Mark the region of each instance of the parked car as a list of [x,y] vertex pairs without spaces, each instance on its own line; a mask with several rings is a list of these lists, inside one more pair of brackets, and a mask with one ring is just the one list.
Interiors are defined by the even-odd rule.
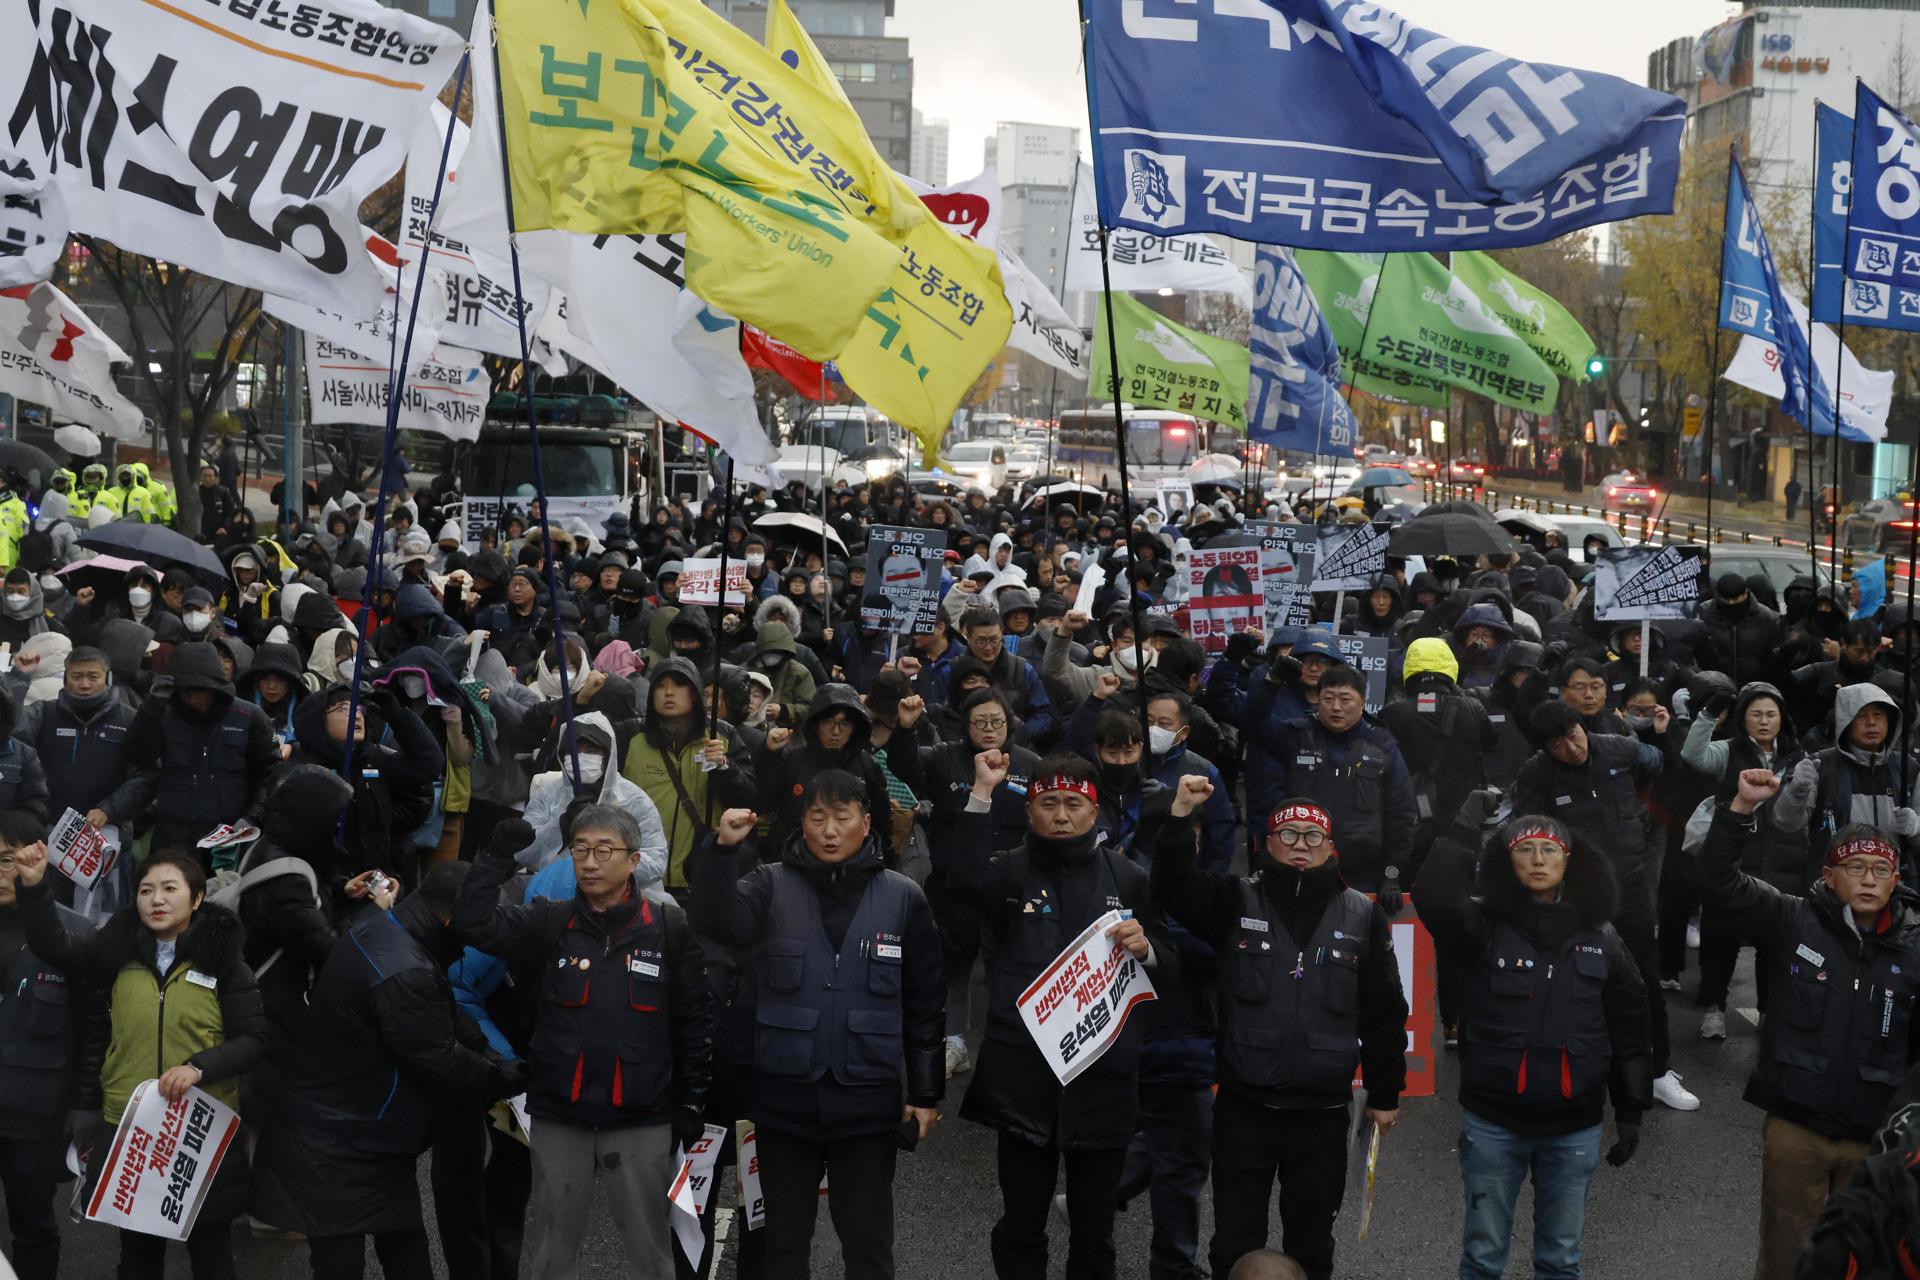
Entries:
[[1748,578],[1756,573],[1764,574],[1778,594],[1783,594],[1794,578],[1812,572],[1823,589],[1833,581],[1823,557],[1816,566],[1805,547],[1778,547],[1762,544],[1716,543],[1710,549],[1710,575],[1715,578],[1729,571]]
[[1553,515],[1514,508],[1502,508],[1493,512],[1493,520],[1517,538],[1543,553],[1558,545],[1580,555],[1589,563],[1595,560],[1599,549],[1627,546],[1628,541],[1615,526],[1599,518],[1576,515]]
[[1910,547],[1916,525],[1920,520],[1920,502],[1892,497],[1883,497],[1860,503],[1846,517],[1842,527],[1842,546],[1853,548],[1869,548],[1880,554],[1903,552]]

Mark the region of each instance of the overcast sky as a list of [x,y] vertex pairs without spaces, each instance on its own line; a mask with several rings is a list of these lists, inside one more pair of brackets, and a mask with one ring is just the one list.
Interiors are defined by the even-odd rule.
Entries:
[[[951,121],[950,180],[961,180],[979,171],[983,142],[999,120],[1079,126],[1085,152],[1087,119],[1075,0],[898,0],[889,33],[910,38],[915,65],[914,106],[926,114]],[[1698,33],[1739,9],[1727,0],[1403,0],[1391,6],[1410,19],[1450,37],[1522,58],[1600,71],[1643,83],[1648,53],[1674,38]],[[1169,0],[1149,0],[1148,12],[1173,12]],[[1186,92],[1205,93],[1204,86],[1186,86]]]

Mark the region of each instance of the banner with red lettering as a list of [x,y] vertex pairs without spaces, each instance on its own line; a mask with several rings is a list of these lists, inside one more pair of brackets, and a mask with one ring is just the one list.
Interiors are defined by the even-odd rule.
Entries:
[[239,1119],[232,1110],[197,1088],[190,1088],[178,1101],[168,1102],[160,1092],[157,1081],[150,1080],[135,1086],[113,1140],[85,1216],[91,1221],[175,1240],[186,1240],[228,1148],[238,1134]]
[[1262,585],[1262,548],[1258,545],[1194,550],[1188,560],[1188,606],[1192,636],[1208,653],[1223,653],[1231,634],[1263,626],[1267,602]]
[[[1134,1006],[1158,998],[1142,965],[1106,932],[1123,919],[1121,911],[1108,911],[1089,925],[1023,993],[1016,1003],[1024,1023],[1063,1086],[1098,1060],[1118,1039]],[[1025,910],[1037,910],[1030,902]],[[1050,904],[1038,909],[1052,911]]]

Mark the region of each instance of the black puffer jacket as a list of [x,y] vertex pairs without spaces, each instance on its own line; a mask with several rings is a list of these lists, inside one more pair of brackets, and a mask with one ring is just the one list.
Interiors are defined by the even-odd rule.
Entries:
[[1697,620],[1703,625],[1715,659],[1714,664],[1733,678],[1737,685],[1774,679],[1778,664],[1777,651],[1783,638],[1779,616],[1749,595],[1745,603],[1733,607],[1716,597],[1701,606]]
[[[1533,899],[1517,879],[1504,841],[1497,832],[1477,855],[1474,847],[1481,833],[1456,824],[1434,844],[1414,901],[1419,914],[1439,945],[1464,966],[1479,965],[1502,925],[1519,933],[1541,952],[1553,955],[1576,933],[1600,933],[1608,962],[1601,998],[1609,1046],[1608,1093],[1621,1122],[1637,1121],[1651,1105],[1651,1051],[1648,994],[1633,959],[1610,922],[1618,906],[1618,892],[1608,860],[1576,842],[1557,901],[1544,904]],[[1574,1097],[1555,1107],[1517,1099],[1513,1093],[1475,1090],[1462,1083],[1462,1109],[1523,1136],[1542,1137],[1570,1134],[1602,1123],[1605,1101],[1598,1096]],[[1471,1002],[1477,986],[1470,981],[1462,985],[1462,997]],[[1463,1009],[1462,1028],[1474,1023],[1474,1009]]]
[[[170,666],[171,692],[163,697],[157,692],[142,705],[128,733],[126,757],[131,768],[153,770],[158,791],[152,810],[167,846],[189,845],[220,824],[235,821],[250,813],[280,757],[269,720],[258,707],[239,701],[211,644],[186,644],[175,650]],[[214,695],[206,712],[195,711],[186,698],[198,690]]]
[[[333,889],[364,870],[379,869],[414,884],[413,858],[404,837],[431,815],[434,783],[441,775],[445,760],[433,735],[416,715],[400,707],[391,693],[379,693],[361,703],[366,715],[366,740],[354,745],[352,782],[354,798],[344,839],[325,880]],[[334,692],[330,689],[301,701],[294,718],[297,746],[293,763],[318,765],[337,773],[345,767],[345,744],[333,740],[327,733],[327,705]]]
[[[833,683],[819,687],[808,706],[803,722],[782,750],[762,749],[755,769],[760,782],[759,813],[772,821],[771,830],[782,834],[798,829],[801,816],[801,797],[807,781],[822,771],[833,768],[849,772],[866,783],[869,813],[875,817],[874,834],[887,866],[895,863],[890,820],[892,810],[886,780],[870,749],[872,718],[859,694],[850,685]],[[817,724],[822,718],[843,711],[852,722],[853,731],[847,746],[833,751],[819,744]]]

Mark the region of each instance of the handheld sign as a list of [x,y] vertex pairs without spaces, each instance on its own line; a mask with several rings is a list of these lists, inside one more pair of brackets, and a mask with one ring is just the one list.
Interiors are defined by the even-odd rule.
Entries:
[[705,1239],[700,1220],[713,1190],[714,1172],[727,1132],[723,1126],[709,1124],[704,1126],[703,1136],[689,1149],[683,1149],[684,1154],[668,1192],[671,1222],[677,1241],[690,1264],[697,1269],[704,1255]]
[[[684,561],[679,583],[679,599],[682,605],[720,606],[720,558],[690,558]],[[744,607],[749,595],[747,567],[742,559],[729,558],[727,572],[726,607]]]
[[1207,652],[1217,654],[1224,651],[1230,636],[1262,622],[1266,603],[1261,587],[1261,549],[1255,546],[1192,550],[1188,558],[1189,609],[1191,633]]
[[1118,1039],[1134,1006],[1158,998],[1143,968],[1124,947],[1105,933],[1123,919],[1119,911],[1109,911],[1090,924],[1023,993],[1016,1003],[1023,1021],[1059,1081],[1066,1085],[1105,1054]]
[[867,531],[867,581],[861,604],[861,625],[893,635],[932,634],[940,599],[941,575],[948,535],[942,530],[880,526],[871,526]]
[[1312,585],[1313,591],[1336,591],[1363,590],[1369,587],[1374,577],[1385,571],[1391,529],[1385,525],[1362,525],[1331,531],[1320,541]]
[[1261,537],[1261,585],[1265,600],[1264,629],[1269,641],[1281,627],[1304,627],[1312,624],[1312,589],[1319,538],[1318,529],[1311,525],[1261,522],[1247,524],[1246,531]]
[[160,1092],[157,1081],[148,1080],[135,1087],[114,1137],[86,1213],[90,1221],[174,1240],[186,1240],[222,1161],[239,1129],[239,1119],[231,1109],[197,1088],[190,1088],[178,1101],[168,1102]]
[[1687,618],[1699,598],[1703,551],[1699,546],[1671,545],[1657,548],[1643,546],[1603,549],[1596,564],[1593,584],[1595,619],[1608,622]]
[[1365,710],[1369,715],[1377,715],[1384,705],[1387,690],[1391,642],[1387,637],[1340,635],[1332,637],[1332,642],[1352,667],[1364,674],[1366,681]]
[[95,830],[78,811],[68,807],[46,837],[47,849],[56,869],[75,885],[90,890],[113,865],[119,852],[118,840],[109,843],[104,832]]

